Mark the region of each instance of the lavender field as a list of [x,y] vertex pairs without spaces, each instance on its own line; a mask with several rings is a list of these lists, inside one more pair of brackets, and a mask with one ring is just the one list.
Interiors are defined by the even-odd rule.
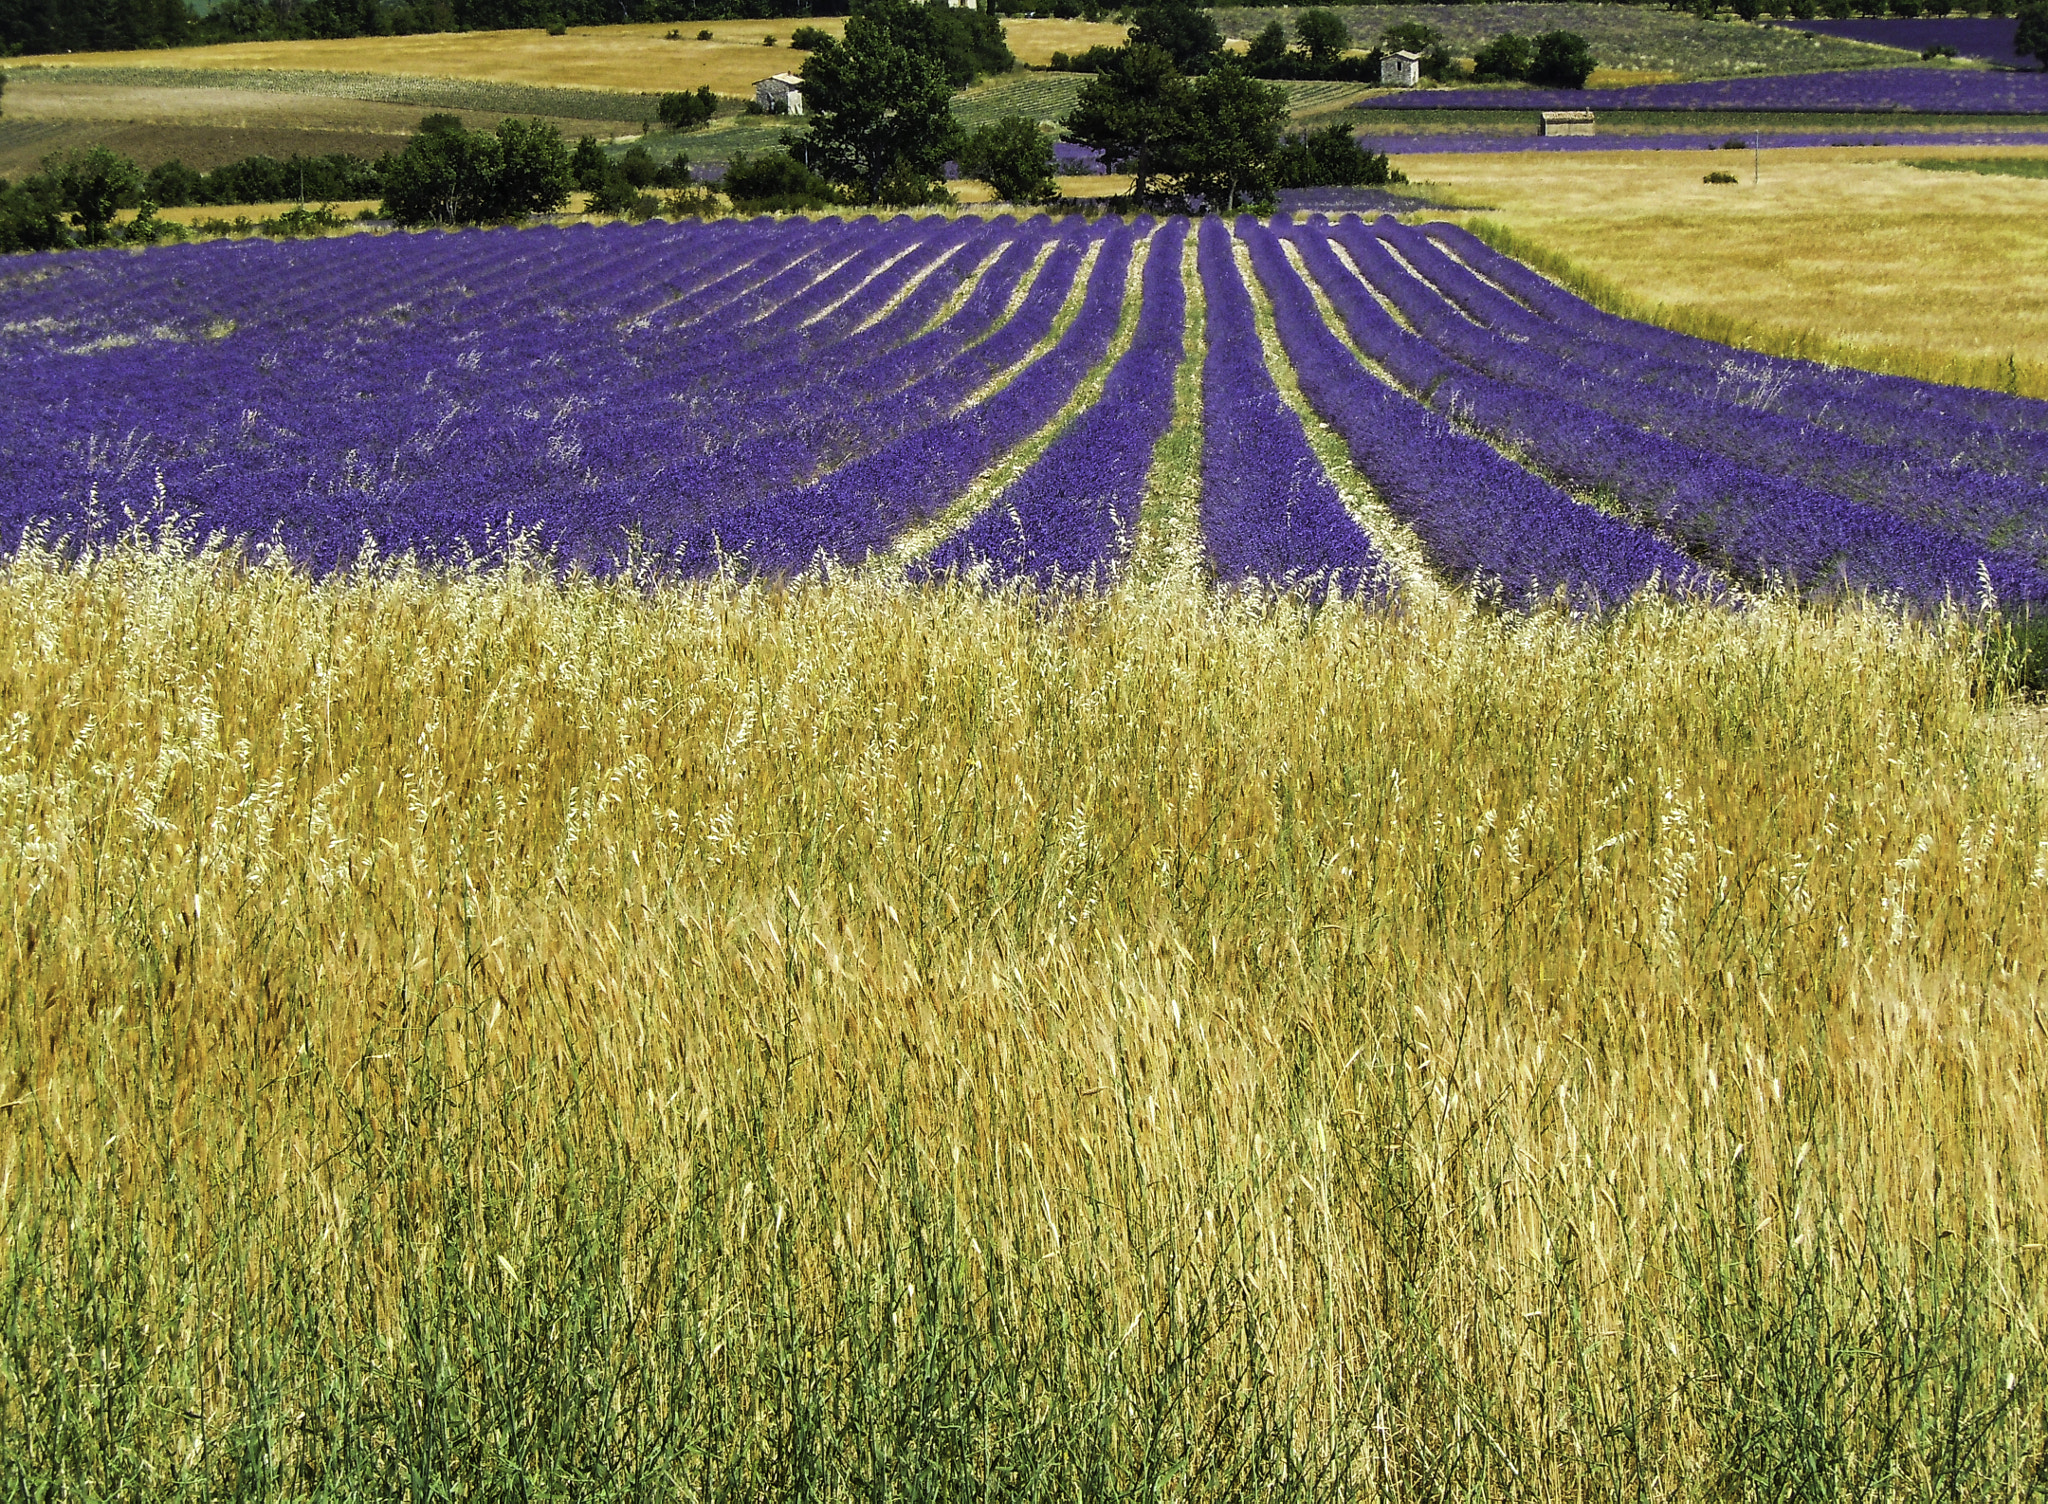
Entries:
[[[1514,604],[1560,597],[1599,610],[1648,591],[1718,601],[1779,584],[1810,595],[1869,590],[1931,609],[1950,599],[2048,606],[2048,403],[1743,353],[1603,314],[1452,226],[1338,222],[924,218],[723,222],[207,245],[16,259],[0,275],[1,466],[16,481],[0,504],[0,547],[37,537],[80,549],[138,529],[220,539],[327,574],[373,553],[488,562],[516,546],[593,574],[782,576],[884,560],[917,576],[1106,586],[1126,576],[1167,520],[1152,459],[1169,432],[1196,422],[1175,397],[1184,367],[1199,378],[1199,499],[1191,551],[1216,583],[1384,595],[1434,579]],[[1341,437],[1346,464],[1311,445],[1308,419]]]
[[1703,110],[1846,113],[1883,112],[2034,115],[2048,112],[2048,73],[1900,67],[1676,82],[1604,89],[1565,90],[1513,87],[1418,90],[1381,96],[1362,102],[1360,108],[1402,110],[1483,109]]

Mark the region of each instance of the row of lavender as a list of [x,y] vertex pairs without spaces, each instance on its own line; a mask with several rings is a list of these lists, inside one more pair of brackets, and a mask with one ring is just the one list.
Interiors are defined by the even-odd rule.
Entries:
[[1346,438],[1356,463],[1448,575],[1497,582],[1512,595],[1563,593],[1588,603],[1622,599],[1652,580],[1681,593],[1717,592],[1721,580],[1880,591],[1928,606],[1991,595],[2008,604],[2048,606],[2048,404],[1744,354],[1602,314],[1453,227],[1352,220],[1270,228],[1245,220],[1238,231],[1273,302],[1276,330],[1316,412]]
[[[1187,342],[1186,223],[901,219],[528,231],[17,259],[0,275],[0,467],[15,483],[0,502],[0,544],[35,530],[80,541],[155,519],[286,551],[315,571],[345,565],[365,543],[442,558],[494,554],[513,534],[599,573],[637,555],[673,571],[799,572],[825,559],[858,564],[976,496],[986,500],[912,569],[1055,582],[1114,578],[1131,548]],[[1562,595],[1596,609],[1648,589],[1717,598],[1734,582],[1789,580],[1804,590],[1869,587],[1930,604],[1952,598],[2048,603],[2048,404],[1756,357],[1605,316],[1453,228],[1352,220],[1296,226],[1204,221],[1195,254],[1205,304],[1201,529],[1216,578],[1360,593],[1391,588],[1387,558],[1341,497],[1274,377],[1276,354],[1377,497],[1442,576],[1518,601]],[[991,496],[985,477],[1029,440],[1037,458]]]
[[[81,540],[171,516],[195,532],[280,547],[317,572],[353,559],[364,543],[444,558],[493,553],[515,534],[595,571],[614,568],[636,549],[693,569],[735,556],[763,569],[801,569],[821,553],[852,558],[952,500],[971,475],[1050,416],[1104,351],[1121,309],[1124,268],[1141,226],[1040,219],[757,222],[184,247],[141,256],[67,256],[13,261],[0,284],[0,370],[7,372],[0,469],[14,480],[0,503],[0,541],[11,548],[28,528]],[[1041,353],[1088,262],[1095,267],[1082,312],[1048,353]],[[1025,375],[977,405],[964,400],[1036,354]]]

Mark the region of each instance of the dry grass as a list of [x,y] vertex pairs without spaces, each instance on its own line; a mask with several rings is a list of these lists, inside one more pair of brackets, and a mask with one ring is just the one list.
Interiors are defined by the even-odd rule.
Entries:
[[438,1478],[539,1495],[1009,1495],[1723,1497],[1808,1487],[2016,1498],[2041,1477],[2043,1284],[2048,835],[2039,746],[1972,700],[1980,653],[1963,630],[1765,604],[1740,616],[1646,607],[1610,623],[1230,604],[1168,584],[1062,609],[856,580],[790,591],[561,585],[525,572],[431,581],[397,569],[328,584],[171,550],[61,565],[30,550],[0,574],[0,1282],[0,1454],[13,1477],[237,1494],[402,1495]]
[[[384,74],[655,93],[709,86],[722,95],[751,97],[752,83],[769,73],[795,68],[802,60],[786,48],[791,29],[802,23],[842,36],[844,17],[810,19],[576,27],[558,38],[539,30],[429,34],[405,37],[229,44],[164,51],[87,53],[22,58],[23,65],[202,70],[271,69]],[[1014,19],[1004,22],[1011,48],[1022,63],[1044,67],[1054,50],[1071,51],[1121,43],[1128,28],[1107,23]],[[696,41],[700,28],[714,32],[713,42]],[[767,34],[779,38],[776,50],[761,45]],[[671,29],[682,32],[681,40],[665,40]]]
[[[2048,208],[2048,181],[1912,170],[1903,158],[1928,155],[1926,147],[1789,150],[1763,153],[1761,183],[1751,186],[1748,154],[1689,151],[1556,155],[1525,154],[1412,156],[1400,159],[1410,177],[1444,185],[1520,236],[1520,244],[1596,294],[1617,299],[1617,311],[1762,349],[2048,397],[2048,246],[2031,228]],[[1740,170],[1735,187],[1703,185],[1708,168]],[[1997,155],[2025,148],[1958,149],[1954,156]]]

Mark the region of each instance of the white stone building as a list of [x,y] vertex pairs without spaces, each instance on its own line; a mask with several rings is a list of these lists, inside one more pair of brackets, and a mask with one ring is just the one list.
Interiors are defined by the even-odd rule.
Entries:
[[763,112],[774,114],[802,115],[804,111],[801,76],[788,73],[779,73],[757,82],[754,87],[755,102]]

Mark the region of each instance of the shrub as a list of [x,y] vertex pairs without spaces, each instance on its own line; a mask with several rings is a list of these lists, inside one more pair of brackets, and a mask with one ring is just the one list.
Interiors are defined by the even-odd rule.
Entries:
[[1739,180],[1735,175],[1724,171],[1713,171],[1703,177],[1703,182],[1709,184],[1736,184]]
[[203,175],[175,158],[152,168],[145,179],[142,191],[147,199],[161,206],[180,207],[199,202],[205,187]]
[[736,207],[757,212],[790,211],[836,207],[841,200],[830,182],[787,153],[777,151],[751,157],[743,153],[733,158],[719,186]]
[[633,188],[643,189],[653,185],[661,169],[644,146],[636,143],[618,161],[617,167]]
[[571,157],[571,179],[574,187],[585,192],[594,191],[607,175],[609,164],[605,155],[592,136],[580,137]]
[[1034,121],[1020,116],[1008,116],[974,130],[963,145],[958,159],[963,173],[988,184],[1002,201],[1019,204],[1041,203],[1055,196],[1053,143]]
[[1534,63],[1534,45],[1530,39],[1511,33],[1504,33],[1483,45],[1475,56],[1473,74],[1478,80],[1520,81],[1527,78]]
[[505,119],[493,133],[466,131],[454,117],[431,117],[384,173],[384,213],[402,224],[465,223],[513,219],[562,208],[576,179],[578,155],[570,153],[556,128],[537,120]]
[[1582,89],[1597,63],[1585,37],[1562,30],[1544,33],[1533,40],[1534,57],[1527,76],[1530,83],[1549,88]]
[[1318,130],[1295,133],[1285,137],[1276,158],[1275,184],[1283,189],[1335,186],[1382,186],[1406,181],[1405,175],[1392,168],[1387,155],[1363,149],[1340,122]]
[[830,35],[820,28],[813,26],[800,26],[793,31],[789,45],[793,50],[810,51],[814,50],[831,40]]
[[702,41],[709,41],[714,40],[714,36],[712,32],[708,29],[701,29],[697,34],[697,40]]
[[677,188],[661,199],[661,211],[667,218],[706,217],[718,213],[720,206],[716,194],[706,187],[692,183]]
[[664,125],[676,130],[689,130],[702,126],[715,116],[718,99],[709,86],[701,86],[693,92],[664,93],[658,100],[657,116]]

